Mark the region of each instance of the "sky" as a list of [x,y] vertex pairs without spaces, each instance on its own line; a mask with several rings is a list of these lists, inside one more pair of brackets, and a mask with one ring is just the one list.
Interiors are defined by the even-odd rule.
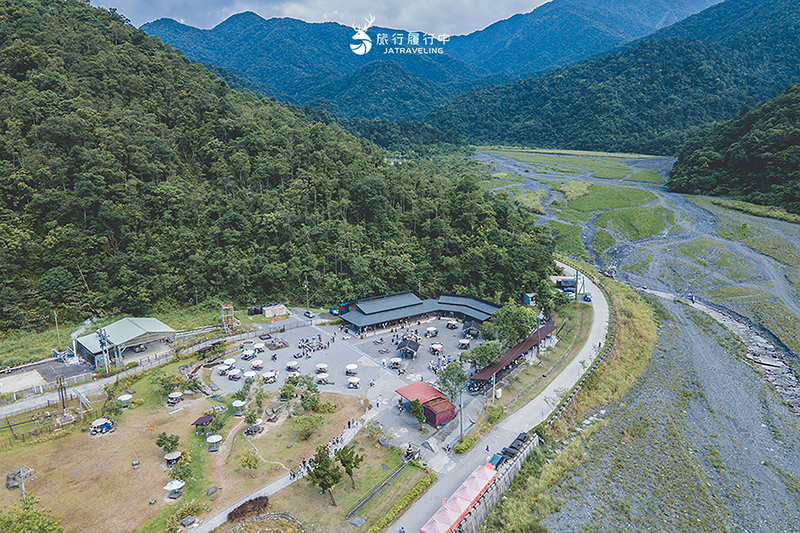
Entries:
[[114,8],[138,27],[145,23],[161,18],[171,18],[188,25],[204,29],[212,28],[232,15],[247,11],[255,12],[265,19],[276,17],[289,17],[311,22],[335,21],[348,26],[363,25],[370,14],[375,17],[374,25],[384,27],[437,34],[460,35],[479,30],[499,20],[505,19],[517,13],[527,13],[549,0],[404,0],[184,0],[90,0],[95,7]]

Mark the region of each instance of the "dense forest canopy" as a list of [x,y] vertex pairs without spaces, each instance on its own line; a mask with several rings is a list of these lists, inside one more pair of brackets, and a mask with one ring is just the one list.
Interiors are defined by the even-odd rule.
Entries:
[[681,149],[667,185],[672,191],[705,194],[731,196],[753,203],[780,206],[791,212],[800,214],[800,85],[793,85],[784,93],[752,110],[744,110],[737,118],[712,128],[686,143]]
[[735,117],[744,106],[753,106],[778,94],[792,83],[800,82],[800,4],[795,0],[728,0],[613,53],[554,71],[538,78],[523,80],[504,86],[473,89],[430,113],[426,120],[440,129],[458,131],[467,142],[512,144],[534,147],[618,151],[673,155],[681,144],[709,125]]
[[0,1],[0,302],[0,328],[41,327],[57,308],[61,318],[80,318],[99,313],[148,313],[159,306],[194,302],[195,290],[201,300],[231,299],[241,306],[275,299],[300,301],[307,275],[313,304],[326,305],[342,300],[419,287],[424,297],[445,291],[471,294],[500,302],[537,288],[546,299],[540,280],[552,267],[552,237],[534,225],[533,215],[517,207],[505,196],[485,193],[476,186],[477,175],[486,171],[458,156],[388,164],[385,152],[334,124],[312,123],[301,112],[230,89],[224,81],[158,40],[131,26],[114,11],[99,10],[77,0]]

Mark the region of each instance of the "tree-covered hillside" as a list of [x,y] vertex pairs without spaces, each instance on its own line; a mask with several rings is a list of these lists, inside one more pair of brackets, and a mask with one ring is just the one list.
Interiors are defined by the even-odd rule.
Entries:
[[429,115],[428,121],[441,129],[458,131],[469,142],[665,154],[674,154],[681,143],[712,123],[732,118],[745,106],[753,106],[778,94],[792,83],[800,81],[800,4],[794,0],[727,0],[628,47],[604,57],[561,69],[535,79],[524,80],[506,86],[475,89],[454,99]]
[[484,29],[467,35],[453,37],[446,48],[449,54],[468,63],[476,69],[513,75],[530,75],[570,64],[606,51],[675,23],[718,2],[718,0],[552,0],[525,14],[518,14],[490,25]]
[[59,317],[80,318],[103,312],[147,313],[157,306],[194,302],[195,289],[201,300],[231,299],[240,306],[275,299],[300,299],[307,275],[313,304],[324,305],[340,300],[420,287],[424,296],[450,290],[501,301],[532,289],[551,267],[552,238],[534,226],[532,216],[501,196],[485,194],[474,183],[480,168],[456,158],[388,165],[384,152],[333,124],[312,123],[300,112],[230,89],[224,81],[158,40],[124,22],[123,17],[76,0],[0,1],[0,316],[0,328],[40,327],[57,308]]
[[731,196],[754,203],[779,206],[791,212],[800,214],[800,85],[793,85],[784,93],[750,111],[744,110],[737,118],[709,129],[682,146],[667,185],[672,191],[692,193]]

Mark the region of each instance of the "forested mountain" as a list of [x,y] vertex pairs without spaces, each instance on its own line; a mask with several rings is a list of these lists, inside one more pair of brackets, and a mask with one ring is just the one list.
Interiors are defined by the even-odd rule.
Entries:
[[430,114],[427,121],[441,129],[458,131],[468,141],[476,143],[503,143],[531,146],[673,154],[680,144],[713,122],[731,119],[745,106],[753,106],[778,94],[792,83],[800,81],[800,4],[794,0],[728,0],[604,57],[554,71],[538,78],[520,81],[506,86],[475,89],[454,99]]
[[[377,33],[393,36],[398,30],[376,27],[367,30],[373,42],[371,51],[365,55],[356,55],[350,48],[355,32],[352,28],[335,23],[310,23],[288,18],[263,19],[252,12],[233,15],[211,30],[200,30],[169,19],[160,19],[142,26],[143,30],[178,48],[191,58],[213,64],[250,79],[267,95],[301,105],[322,103],[326,110],[335,114],[358,118],[421,118],[434,106],[475,85],[485,83],[479,79],[484,76],[465,63],[446,54],[416,54],[388,55],[384,53],[389,47],[377,45]],[[497,77],[491,77],[485,82],[498,81]]]
[[800,214],[800,85],[793,85],[784,93],[752,110],[745,110],[733,120],[716,126],[704,132],[682,146],[667,185],[673,191],[698,194],[724,195],[759,204],[780,206],[791,212]]
[[514,75],[522,75],[545,71],[572,63],[616,47],[670,25],[721,1],[719,0],[565,0],[551,0],[529,13],[517,15],[495,23],[482,30],[463,36],[453,37],[447,47],[449,54],[468,63],[477,69]]
[[420,287],[425,296],[447,291],[468,293],[498,301],[541,287],[539,280],[552,267],[552,237],[535,226],[533,217],[503,196],[484,193],[475,185],[476,175],[486,171],[457,157],[387,164],[385,152],[332,124],[310,123],[302,112],[231,90],[221,78],[128,23],[115,12],[93,8],[81,0],[0,1],[0,298],[0,330],[43,326],[56,308],[60,317],[74,319],[107,312],[146,313],[160,306],[193,302],[196,290],[201,300],[232,300],[238,305],[275,300],[299,300],[307,275],[313,305]]
[[[530,13],[517,15],[465,36],[452,36],[445,42],[428,43],[444,52],[435,54],[387,54],[389,47],[409,45],[404,38],[411,31],[374,27],[366,31],[373,43],[371,51],[364,55],[356,55],[350,50],[354,29],[335,23],[310,23],[288,18],[263,19],[254,13],[236,14],[210,30],[202,30],[181,24],[171,19],[162,19],[143,25],[142,29],[181,50],[191,58],[222,67],[226,72],[247,78],[266,95],[287,100],[298,105],[320,105],[332,114],[354,118],[417,119],[424,117],[433,107],[472,87],[506,83],[515,76],[543,71],[575,61],[624,43],[699,11],[719,0],[558,0],[553,0]],[[381,45],[378,34],[388,36],[388,43]],[[422,33],[419,44],[426,47]]]

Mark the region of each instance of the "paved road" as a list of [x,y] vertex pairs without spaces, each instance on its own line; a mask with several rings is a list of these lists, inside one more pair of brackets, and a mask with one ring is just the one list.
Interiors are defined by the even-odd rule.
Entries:
[[[442,500],[449,497],[477,466],[484,464],[491,455],[511,443],[520,431],[527,431],[541,423],[552,413],[557,402],[547,403],[544,399],[555,397],[558,390],[570,390],[585,372],[582,361],[593,361],[597,354],[598,344],[603,344],[608,329],[609,313],[608,302],[597,286],[587,278],[586,283],[586,291],[593,294],[594,318],[587,342],[572,361],[550,384],[542,393],[498,425],[494,430],[468,453],[462,456],[440,452],[429,460],[429,464],[440,476],[439,481],[428,490],[396,523],[393,528],[398,529],[402,527],[409,532],[418,531],[435,513],[442,504]],[[574,269],[562,264],[567,274],[574,273]],[[488,445],[491,452],[485,452]],[[587,369],[590,364],[584,363]]]

